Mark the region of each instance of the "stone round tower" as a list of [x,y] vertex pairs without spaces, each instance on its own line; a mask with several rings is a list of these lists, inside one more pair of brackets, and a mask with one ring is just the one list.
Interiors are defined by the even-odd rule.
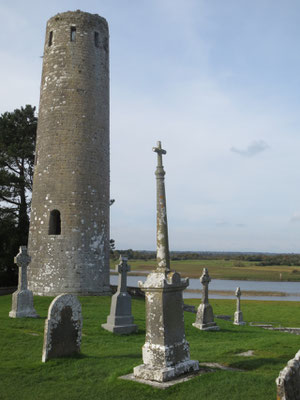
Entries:
[[109,42],[108,25],[105,19],[99,16],[79,11],[58,14],[50,19],[47,24],[40,97],[36,152],[28,251],[32,259],[28,269],[28,279],[29,287],[36,295],[57,295],[62,293],[87,294],[104,294],[109,292],[109,148]]

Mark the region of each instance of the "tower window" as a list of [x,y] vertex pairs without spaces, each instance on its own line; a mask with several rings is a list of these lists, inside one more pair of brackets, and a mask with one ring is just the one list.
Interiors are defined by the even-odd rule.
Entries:
[[49,226],[49,230],[48,234],[51,235],[60,235],[61,233],[61,221],[60,212],[57,210],[52,210],[50,214]]
[[49,35],[48,46],[51,46],[53,42],[53,31],[50,31]]
[[77,41],[76,40],[76,27],[72,26],[70,32],[70,38],[71,42]]
[[95,30],[94,35],[94,42],[96,47],[98,48],[99,46],[99,32],[96,32]]

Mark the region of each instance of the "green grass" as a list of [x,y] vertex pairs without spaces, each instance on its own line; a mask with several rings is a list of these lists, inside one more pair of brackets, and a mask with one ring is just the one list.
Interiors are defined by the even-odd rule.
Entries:
[[[11,307],[11,296],[1,296],[0,301],[0,400],[7,400],[19,398],[23,400],[100,399],[152,399],[209,399],[218,400],[275,399],[276,395],[275,379],[288,360],[294,357],[299,348],[299,337],[291,334],[269,331],[249,326],[239,327],[228,321],[216,319],[221,328],[220,332],[202,332],[191,326],[195,319],[195,314],[185,313],[186,335],[190,345],[192,359],[197,359],[201,362],[216,362],[244,370],[243,372],[231,371],[219,371],[203,375],[186,382],[164,390],[157,389],[134,382],[120,380],[118,377],[132,372],[133,368],[142,362],[141,348],[145,340],[145,313],[144,300],[134,298],[132,306],[135,320],[139,327],[139,332],[130,336],[118,336],[101,329],[101,323],[105,322],[110,306],[110,297],[80,297],[84,320],[83,325],[82,354],[77,357],[52,360],[44,364],[41,362],[43,339],[44,320],[52,297],[35,297],[35,307],[41,319],[9,319],[8,314]],[[270,322],[285,326],[300,326],[299,302],[276,302],[242,301],[242,307],[245,321]],[[224,314],[233,315],[235,308],[235,302],[230,300],[211,300],[215,314]],[[248,358],[241,357],[236,354],[253,349],[256,355]],[[198,305],[200,300],[186,300],[188,304]]]
[[[171,268],[179,272],[184,276],[192,278],[198,278],[202,273],[203,267],[208,268],[210,276],[214,279],[250,280],[273,281],[300,281],[300,266],[288,266],[282,265],[278,266],[259,266],[255,264],[257,262],[229,260],[221,260],[191,260],[171,261]],[[148,271],[154,269],[156,265],[156,260],[151,260],[147,261],[143,260],[130,260],[129,262],[132,271]],[[113,268],[117,261],[111,261],[111,268]]]

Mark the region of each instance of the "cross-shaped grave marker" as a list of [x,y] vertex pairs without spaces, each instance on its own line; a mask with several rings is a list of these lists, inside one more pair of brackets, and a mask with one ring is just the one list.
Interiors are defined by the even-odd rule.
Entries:
[[240,298],[242,293],[241,292],[240,287],[237,287],[235,294],[237,298],[237,310],[234,315],[234,324],[237,325],[243,325],[247,324],[243,321],[243,316],[240,305]]
[[157,143],[157,147],[153,147],[152,150],[157,153],[157,167],[155,173],[156,177],[157,189],[157,266],[158,270],[166,271],[166,272],[170,271],[170,257],[169,253],[168,230],[167,217],[165,188],[164,177],[165,173],[162,162],[162,155],[167,154],[166,150],[162,149],[160,140]]
[[119,334],[129,334],[137,331],[137,325],[134,324],[134,319],[131,313],[131,297],[127,291],[127,274],[130,270],[130,267],[127,263],[127,258],[121,255],[120,254],[119,263],[115,269],[119,274],[118,285],[117,292],[112,296],[110,314],[107,318],[107,322],[101,326],[111,332]]
[[18,289],[21,290],[27,290],[27,268],[32,258],[28,255],[26,246],[20,246],[20,248],[19,252],[14,258],[14,262],[19,268],[19,274]]
[[12,294],[12,309],[9,313],[10,318],[17,318],[28,317],[37,318],[38,316],[34,308],[33,301],[33,294],[31,290],[28,290],[27,283],[27,268],[32,258],[28,255],[26,246],[21,246],[17,255],[14,259],[15,264],[19,267],[18,284],[18,290]]
[[130,270],[130,266],[127,263],[128,259],[125,257],[121,255],[120,256],[120,261],[118,265],[117,264],[115,270],[119,273],[118,286],[118,292],[127,292],[127,274]]
[[210,276],[209,276],[207,268],[204,268],[202,276],[200,277],[200,281],[203,286],[202,293],[202,302],[199,306],[197,311],[196,320],[192,325],[197,328],[201,330],[218,330],[220,329],[214,321],[214,316],[212,307],[209,303],[208,298],[208,286],[211,280]]

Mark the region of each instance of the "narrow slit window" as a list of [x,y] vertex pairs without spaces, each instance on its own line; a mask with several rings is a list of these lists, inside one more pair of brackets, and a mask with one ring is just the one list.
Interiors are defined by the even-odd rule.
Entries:
[[48,46],[51,46],[53,42],[53,31],[50,31],[49,35]]
[[99,45],[99,32],[96,32],[95,30],[94,35],[94,39],[95,47],[97,47],[98,49]]
[[52,210],[50,214],[49,227],[49,235],[60,235],[61,233],[61,222],[60,211],[56,210]]
[[72,26],[71,29],[70,34],[70,38],[71,42],[75,42],[76,40],[76,27]]

